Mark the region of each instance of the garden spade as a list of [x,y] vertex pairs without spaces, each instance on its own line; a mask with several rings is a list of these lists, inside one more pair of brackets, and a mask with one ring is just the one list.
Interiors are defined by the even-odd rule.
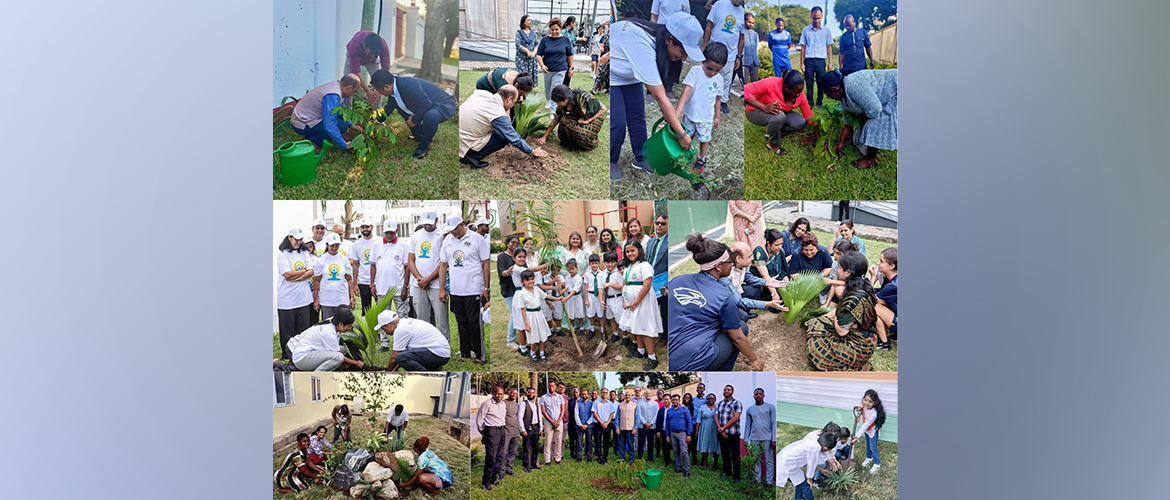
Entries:
[[[855,407],[853,411],[854,419],[854,423],[852,432],[851,439],[857,439],[856,434],[858,424],[860,420],[861,412],[858,407]],[[855,446],[850,446],[850,460],[854,460],[854,454]]]
[[605,352],[607,348],[607,344],[604,338],[599,340],[598,346],[594,350],[592,356],[593,361],[599,359]]

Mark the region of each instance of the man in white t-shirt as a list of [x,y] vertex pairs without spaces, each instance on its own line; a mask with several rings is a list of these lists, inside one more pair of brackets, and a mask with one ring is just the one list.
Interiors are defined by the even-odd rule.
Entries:
[[421,320],[400,317],[392,311],[384,311],[378,315],[376,328],[386,335],[393,337],[393,351],[387,371],[394,371],[400,367],[407,371],[438,371],[450,360],[450,342],[433,326]]
[[[708,0],[706,7],[709,11],[703,42],[703,48],[711,41],[723,43],[728,49],[728,62],[720,71],[724,84],[721,95],[721,111],[726,115],[729,111],[728,106],[730,85],[732,73],[738,69],[742,57],[745,13],[743,6],[745,0]],[[729,63],[735,54],[735,64]]]
[[324,254],[326,250],[324,241],[326,232],[325,220],[318,218],[313,222],[312,231],[312,239],[314,246],[314,256],[319,257]]
[[[409,275],[407,268],[409,242],[399,240],[396,234],[397,227],[388,223],[385,228],[383,239],[374,245],[370,275],[370,286],[376,299],[385,295],[393,289],[398,290],[393,299],[393,310],[403,317],[408,317],[410,313],[409,291],[410,287]],[[389,337],[383,335],[381,339],[383,352],[390,349]]]
[[370,286],[371,280],[371,270],[374,247],[380,242],[373,235],[373,223],[367,219],[363,219],[359,224],[359,230],[362,237],[352,244],[351,252],[348,256],[355,271],[357,279],[357,287],[360,295],[363,315],[372,304],[373,293]]
[[384,430],[384,435],[388,437],[391,431],[396,431],[397,435],[397,439],[402,439],[402,434],[406,429],[409,419],[408,413],[405,410],[403,405],[397,404],[392,411],[387,414],[386,422]]
[[475,229],[476,233],[483,237],[485,240],[489,242],[489,249],[490,247],[490,225],[488,219],[482,218],[477,220],[473,226]]
[[333,232],[338,235],[341,242],[341,246],[339,251],[341,255],[348,257],[350,256],[352,249],[352,242],[346,239],[346,236],[344,226],[338,224],[333,227]]
[[[488,301],[488,279],[490,251],[487,241],[464,226],[462,216],[453,216],[448,222],[445,231],[449,233],[443,241],[440,282],[445,282],[449,273],[450,277],[451,296],[450,304],[456,319],[460,344],[460,359],[474,357],[479,364],[485,361],[483,343],[483,329],[481,319],[482,305]],[[446,290],[440,293],[445,300]]]
[[434,211],[423,212],[420,222],[424,227],[413,233],[410,239],[408,258],[408,269],[411,275],[411,292],[414,302],[413,307],[419,319],[433,324],[449,339],[449,321],[446,302],[439,297],[445,285],[439,276],[442,245],[442,236],[436,228],[437,215]]

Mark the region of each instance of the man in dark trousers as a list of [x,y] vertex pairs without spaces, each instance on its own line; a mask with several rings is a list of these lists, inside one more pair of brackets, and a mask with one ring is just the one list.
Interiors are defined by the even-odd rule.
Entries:
[[666,412],[669,408],[669,399],[665,399],[665,391],[658,389],[657,396],[660,407],[656,416],[654,428],[658,437],[657,444],[664,460],[664,466],[668,466],[672,465],[671,453],[672,449],[669,439],[669,434],[666,430]]
[[540,448],[540,437],[542,433],[542,425],[540,411],[540,406],[536,398],[536,387],[529,387],[519,409],[521,432],[523,437],[522,454],[523,471],[528,472],[541,469],[539,464]]
[[506,428],[506,404],[504,400],[504,391],[502,387],[494,386],[492,398],[483,402],[478,409],[475,420],[477,428],[480,432],[485,452],[484,472],[482,476],[481,487],[489,492],[493,483],[498,479],[506,454]]
[[715,411],[716,415],[717,435],[721,453],[721,457],[724,461],[722,473],[718,477],[733,476],[733,482],[738,483],[740,479],[741,467],[740,453],[741,439],[740,425],[739,421],[743,411],[743,405],[733,397],[734,389],[731,385],[726,385],[723,391],[724,399],[716,404]]
[[659,340],[665,345],[668,341],[668,332],[667,317],[668,313],[667,290],[667,285],[669,277],[668,256],[670,246],[668,238],[668,214],[664,212],[657,217],[654,222],[655,236],[650,239],[645,250],[647,261],[653,266],[654,274],[652,285],[658,304],[660,312],[663,330]]
[[387,115],[396,110],[405,120],[413,135],[419,142],[413,154],[413,158],[420,159],[426,156],[439,123],[455,117],[456,109],[454,98],[436,85],[425,80],[411,77],[396,77],[387,70],[382,69],[376,71],[371,78],[371,84],[381,95],[389,98],[384,107]]

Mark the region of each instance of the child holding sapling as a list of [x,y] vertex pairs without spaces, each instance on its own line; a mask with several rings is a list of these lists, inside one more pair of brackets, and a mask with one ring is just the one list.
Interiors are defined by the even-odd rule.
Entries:
[[589,269],[583,276],[585,292],[582,296],[584,303],[584,315],[591,320],[592,330],[587,333],[586,341],[590,341],[598,331],[604,329],[605,311],[602,305],[604,298],[600,294],[606,279],[605,273],[601,268],[601,260],[599,255],[591,254],[588,259]]
[[880,469],[881,460],[878,450],[877,442],[880,429],[885,423],[886,415],[879,396],[875,390],[869,389],[864,394],[861,406],[854,407],[854,411],[860,411],[859,421],[859,437],[864,435],[866,440],[866,460],[860,465],[865,468],[872,463],[871,474],[877,473]]
[[675,107],[675,113],[682,117],[681,123],[688,133],[700,142],[698,157],[694,169],[701,174],[706,165],[708,148],[713,132],[720,125],[720,97],[723,86],[730,82],[724,82],[720,72],[728,60],[728,48],[720,42],[712,42],[707,45],[703,52],[705,59],[701,64],[692,67],[683,81],[684,89]]
[[540,288],[535,286],[536,280],[534,271],[526,270],[519,274],[523,288],[517,291],[513,299],[514,307],[520,314],[522,321],[518,326],[523,326],[525,334],[524,339],[529,343],[530,357],[535,362],[547,362],[543,343],[549,339],[550,332],[545,321],[541,305],[547,297],[546,293]]
[[565,285],[566,291],[565,296],[561,299],[564,304],[565,314],[569,321],[571,328],[578,333],[582,332],[584,325],[584,307],[581,295],[581,290],[583,282],[582,277],[577,274],[578,269],[578,265],[575,259],[569,259],[566,264],[569,275],[565,280]]

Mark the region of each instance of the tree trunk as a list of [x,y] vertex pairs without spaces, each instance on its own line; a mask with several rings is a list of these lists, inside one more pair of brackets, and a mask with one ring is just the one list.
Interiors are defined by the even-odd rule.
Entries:
[[537,390],[539,393],[539,372],[530,372],[530,383],[529,387],[538,388]]
[[345,231],[342,237],[343,239],[347,237],[350,231],[353,214],[352,200],[347,200],[345,203],[345,210],[346,216],[344,230]]
[[426,0],[427,14],[424,26],[423,56],[420,70],[417,77],[428,81],[437,83],[442,81],[442,74],[441,70],[446,24],[449,8],[455,0]]
[[377,2],[376,0],[364,0],[361,22],[361,30],[365,30],[372,31],[374,28],[374,24],[376,12]]

